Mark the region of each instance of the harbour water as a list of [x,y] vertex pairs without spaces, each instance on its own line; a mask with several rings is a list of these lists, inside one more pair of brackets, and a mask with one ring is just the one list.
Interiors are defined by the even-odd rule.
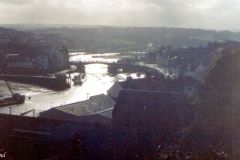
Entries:
[[[10,114],[11,110],[11,114],[18,115],[31,110],[35,111],[28,113],[28,116],[37,116],[41,112],[50,109],[50,108],[66,104],[82,101],[87,99],[92,96],[100,94],[106,94],[107,90],[113,85],[115,81],[120,78],[115,77],[111,77],[107,72],[107,65],[103,64],[90,64],[85,66],[86,68],[86,76],[84,80],[82,85],[78,86],[78,85],[74,86],[73,84],[71,88],[64,91],[57,92],[36,86],[11,82],[9,82],[13,91],[13,92],[20,93],[26,96],[26,100],[24,104],[5,107],[0,108],[0,113]],[[119,53],[110,53],[112,54],[106,53],[108,54],[72,54],[70,61],[88,60],[92,60],[101,61],[105,60],[108,62],[115,62],[119,59],[116,57]],[[11,95],[4,81],[0,81],[0,96],[6,96]],[[74,76],[74,72],[73,74],[70,76]]]

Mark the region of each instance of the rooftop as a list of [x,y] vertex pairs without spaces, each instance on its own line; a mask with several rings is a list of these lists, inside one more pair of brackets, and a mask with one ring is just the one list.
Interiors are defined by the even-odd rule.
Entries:
[[191,86],[196,86],[196,87],[200,85],[200,82],[197,81],[190,77],[185,77],[183,78],[174,79],[168,78],[149,78],[139,79],[129,80],[122,82],[119,83],[122,87],[124,89],[145,90],[156,91],[176,91],[184,89],[184,87]]
[[186,96],[182,92],[150,91],[133,90],[122,90],[120,93],[113,112],[113,121],[118,124],[125,126],[143,127],[146,128],[146,127],[160,129],[163,131],[175,131],[181,128],[190,124],[194,119],[195,107],[191,105],[188,101]]
[[45,118],[61,120],[70,121],[85,122],[92,123],[96,123],[107,124],[107,125],[111,124],[112,120],[112,111],[115,104],[115,101],[109,96],[103,94],[95,96],[89,98],[91,99],[84,101],[80,102],[66,105],[57,107],[40,113],[40,117],[44,117]]
[[83,116],[95,114],[99,112],[113,107],[115,103],[112,99],[112,98],[106,95],[103,94],[95,96],[89,98],[91,99],[84,101],[80,102],[66,105],[54,108],[56,110],[64,112],[77,116]]

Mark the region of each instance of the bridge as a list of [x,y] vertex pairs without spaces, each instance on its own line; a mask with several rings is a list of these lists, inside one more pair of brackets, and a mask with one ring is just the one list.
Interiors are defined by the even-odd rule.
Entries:
[[93,64],[99,63],[100,64],[104,64],[108,65],[108,71],[109,73],[115,75],[113,74],[124,73],[144,73],[149,75],[147,76],[162,76],[164,75],[162,71],[158,70],[158,69],[147,66],[145,66],[134,64],[127,64],[115,62],[102,61],[98,60],[91,60],[87,61],[84,61],[70,62],[71,65],[75,65],[82,64],[82,65]]
[[112,64],[119,64],[116,62],[112,62],[97,60],[90,60],[88,61],[80,61],[70,62],[71,65],[83,64],[84,65],[92,64],[96,64],[96,63],[109,65]]
[[0,74],[0,80],[4,80],[16,82],[28,84],[31,84],[36,85],[47,88],[54,90],[64,90],[70,87],[70,85],[68,81],[66,80],[69,78],[63,77],[57,77],[41,76],[23,75],[14,75],[4,74]]
[[81,52],[86,52],[86,49],[74,48],[76,49],[68,49],[68,52],[71,53],[76,52],[74,53]]

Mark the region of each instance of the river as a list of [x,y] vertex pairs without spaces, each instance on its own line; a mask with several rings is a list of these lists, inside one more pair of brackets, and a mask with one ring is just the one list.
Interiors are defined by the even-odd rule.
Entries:
[[[26,95],[26,100],[24,104],[17,105],[5,107],[0,108],[0,113],[9,114],[11,109],[11,114],[18,115],[31,110],[35,110],[35,117],[41,112],[50,109],[50,108],[66,104],[82,101],[87,99],[91,96],[101,94],[106,94],[107,90],[118,80],[122,78],[118,76],[116,77],[111,77],[107,72],[107,65],[103,64],[90,64],[85,66],[86,68],[86,78],[81,86],[76,86],[72,85],[70,89],[63,91],[58,92],[32,85],[10,82],[9,82],[11,87],[14,92],[19,93]],[[72,53],[71,56],[70,61],[76,61],[83,60],[87,61],[90,60],[102,61],[104,60],[108,62],[116,62],[119,58],[116,56],[120,53],[92,54],[76,54]],[[6,96],[11,95],[4,81],[0,81],[0,96]],[[28,116],[33,116],[33,112],[29,112]]]

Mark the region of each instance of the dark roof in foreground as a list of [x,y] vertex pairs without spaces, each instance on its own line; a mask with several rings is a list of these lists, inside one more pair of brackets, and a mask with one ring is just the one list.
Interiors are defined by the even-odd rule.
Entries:
[[128,127],[148,128],[151,129],[162,130],[168,132],[175,132],[180,129],[184,127],[189,125],[194,119],[194,106],[190,105],[185,95],[181,92],[170,92],[154,91],[125,90],[121,91],[115,107],[113,111],[113,121],[115,124],[122,125]]

